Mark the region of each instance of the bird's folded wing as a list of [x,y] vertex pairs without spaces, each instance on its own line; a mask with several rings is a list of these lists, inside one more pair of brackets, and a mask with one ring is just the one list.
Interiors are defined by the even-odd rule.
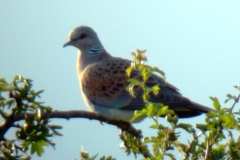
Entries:
[[[128,84],[127,80],[128,78],[126,74],[126,68],[130,66],[131,61],[119,58],[112,58],[105,60],[101,61],[92,64],[87,67],[82,74],[81,82],[82,84],[82,89],[85,95],[94,103],[103,106],[107,107],[123,109],[128,110],[139,110],[144,107],[144,103],[142,99],[142,90],[136,87],[136,93],[137,93],[136,97],[131,96],[126,90]],[[177,88],[168,83],[162,78],[155,74],[151,74],[153,75],[148,79],[147,84],[148,86],[152,86],[156,84],[159,84],[161,92],[156,96],[150,93],[150,102],[160,102],[169,105],[176,106],[174,107],[187,105],[190,103],[189,100],[181,96],[181,95],[177,90]],[[133,70],[131,76],[133,78],[141,79],[141,76],[139,72]]]

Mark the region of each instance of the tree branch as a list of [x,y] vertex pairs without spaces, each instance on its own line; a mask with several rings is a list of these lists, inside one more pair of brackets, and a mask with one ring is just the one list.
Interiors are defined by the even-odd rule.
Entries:
[[4,117],[4,121],[3,122],[0,126],[0,141],[5,140],[4,136],[7,131],[12,127],[15,121],[14,120],[14,114],[12,113],[9,115]]
[[[86,118],[92,120],[99,120],[100,122],[104,122],[110,124],[110,125],[114,125],[121,129],[122,130],[130,133],[137,137],[142,137],[141,130],[138,130],[133,127],[130,123],[122,121],[113,120],[107,119],[103,117],[92,112],[82,110],[78,110],[62,111],[54,110],[56,111],[52,111],[51,114],[44,113],[41,117],[44,119],[45,118],[51,118],[49,119],[56,118],[61,118],[69,120],[69,119],[74,118]],[[4,121],[0,127],[0,140],[4,140],[4,136],[7,131],[12,127],[15,122],[22,120],[24,120],[26,114],[29,117],[34,117],[35,113],[24,113],[16,115],[10,117],[9,115]]]

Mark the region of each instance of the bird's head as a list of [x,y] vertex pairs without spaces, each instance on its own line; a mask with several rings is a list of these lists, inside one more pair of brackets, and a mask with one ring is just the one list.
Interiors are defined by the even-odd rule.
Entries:
[[90,55],[96,55],[102,52],[103,48],[103,47],[96,33],[91,27],[85,26],[80,26],[76,28],[75,28],[70,32],[68,38],[69,36],[69,41],[64,44],[63,47],[69,46],[70,45],[75,47],[79,49],[80,51],[87,50]]

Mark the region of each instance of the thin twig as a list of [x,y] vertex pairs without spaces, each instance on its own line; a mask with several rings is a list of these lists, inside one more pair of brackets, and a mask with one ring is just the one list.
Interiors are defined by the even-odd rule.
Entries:
[[184,160],[187,160],[189,155],[190,151],[194,144],[194,141],[198,139],[198,137],[199,137],[204,133],[202,132],[197,133],[199,134],[194,135],[192,142],[191,142],[189,147],[187,151],[186,152],[186,156],[185,154]]
[[18,128],[20,129],[24,128],[20,125],[18,124],[13,124],[12,127]]
[[222,133],[223,128],[221,124],[221,126],[219,130],[218,128],[217,132],[211,142],[212,143],[208,142],[207,143],[206,152],[205,156],[205,160],[209,159],[208,158],[209,153],[209,149],[212,148],[212,147],[215,143],[218,136],[221,131]]
[[231,108],[231,112],[232,111],[236,103],[238,102],[240,98],[240,93],[236,99],[235,99],[233,104]]
[[197,139],[194,138],[190,144],[189,148],[187,150],[185,155],[184,160],[187,160],[189,158],[189,154],[192,147],[193,147],[194,141]]
[[206,153],[204,159],[204,160],[208,160],[209,150],[209,141],[207,141],[206,149]]

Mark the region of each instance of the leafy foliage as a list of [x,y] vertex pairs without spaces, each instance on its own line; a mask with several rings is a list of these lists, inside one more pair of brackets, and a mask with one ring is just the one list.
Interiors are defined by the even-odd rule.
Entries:
[[[19,159],[30,159],[30,156],[27,155],[29,150],[31,155],[37,153],[38,157],[42,155],[44,151],[44,146],[50,146],[54,147],[56,145],[49,138],[56,135],[62,136],[57,130],[63,128],[58,125],[49,125],[49,118],[43,118],[42,115],[45,114],[50,114],[52,109],[48,106],[44,106],[42,102],[37,101],[37,98],[40,98],[40,94],[44,91],[43,90],[37,91],[32,90],[33,83],[31,79],[24,78],[20,75],[15,77],[11,83],[7,83],[5,79],[3,78],[0,79],[0,113],[4,121],[0,127],[1,133],[0,137],[1,141],[0,155],[4,155],[5,159],[12,159],[10,160]],[[14,141],[10,141],[4,137],[5,133],[12,127],[16,127],[16,137]],[[20,115],[24,115],[24,124],[22,125],[18,123],[13,119]],[[32,113],[33,117],[25,113]],[[20,142],[20,146],[18,146],[17,142]],[[25,153],[26,157],[22,157]],[[7,94],[9,98],[6,98]]]
[[[130,85],[127,88],[131,95],[135,95],[134,88],[137,85],[141,87],[144,91],[143,98],[146,104],[146,107],[140,111],[136,112],[135,116],[133,117],[132,121],[140,120],[146,117],[152,118],[153,124],[149,127],[157,131],[155,136],[141,138],[133,137],[128,133],[124,133],[124,136],[120,136],[126,147],[125,151],[128,155],[132,152],[135,156],[139,154],[143,155],[145,160],[150,160],[163,159],[168,156],[170,159],[174,160],[176,159],[171,150],[177,149],[185,160],[190,159],[240,159],[240,119],[240,111],[236,112],[232,112],[235,105],[239,100],[240,94],[240,86],[234,86],[239,92],[238,96],[227,94],[226,102],[233,100],[233,104],[231,108],[222,108],[217,98],[215,97],[209,97],[213,101],[213,105],[216,111],[211,111],[206,115],[205,124],[196,124],[196,128],[190,124],[186,124],[178,122],[178,118],[172,110],[168,110],[168,106],[157,103],[152,103],[148,101],[150,91],[157,95],[160,89],[157,85],[150,88],[146,87],[146,82],[152,73],[157,71],[159,74],[165,78],[164,73],[159,69],[143,64],[146,61],[145,50],[137,50],[137,53],[131,52],[134,57],[134,61],[130,67],[126,71],[129,76],[133,69],[137,70],[142,73],[143,81],[138,81],[140,80],[129,78]],[[179,141],[180,134],[179,129],[181,129],[192,135],[192,140],[188,140],[188,143],[184,143]],[[159,116],[167,115],[165,117],[170,126],[165,126],[158,122]],[[147,148],[147,144],[152,144],[152,155]],[[233,132],[238,132],[239,136],[238,138],[234,138]],[[200,141],[200,137],[204,137],[204,139]],[[226,137],[231,137],[227,141]],[[178,129],[178,132],[175,130]]]

